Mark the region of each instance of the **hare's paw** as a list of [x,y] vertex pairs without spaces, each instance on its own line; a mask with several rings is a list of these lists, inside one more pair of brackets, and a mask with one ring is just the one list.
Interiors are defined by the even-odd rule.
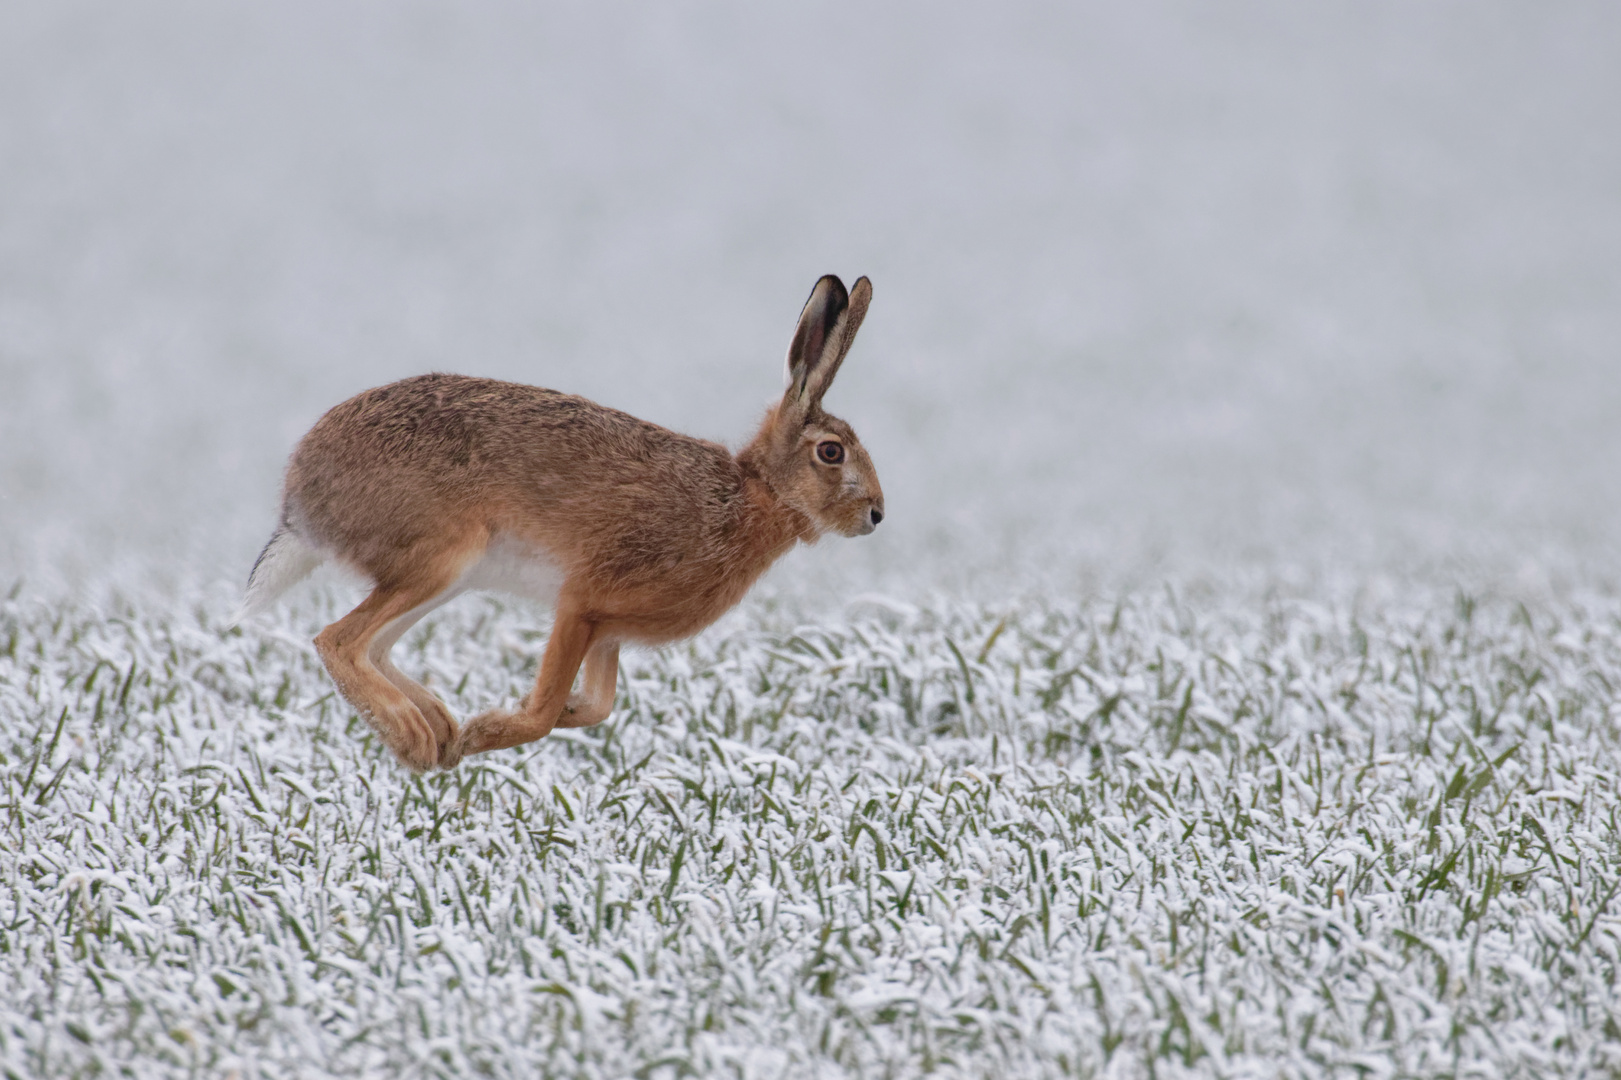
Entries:
[[549,733],[552,724],[537,724],[534,718],[524,711],[511,712],[497,709],[488,711],[470,719],[462,726],[458,735],[441,756],[442,763],[447,757],[454,762],[464,756],[518,745],[536,740]]
[[458,724],[444,703],[425,688],[409,680],[401,678],[396,685],[419,710],[431,728],[440,748],[456,739]]
[[437,763],[438,767],[445,770],[453,769],[458,766],[465,753],[466,734],[468,729],[464,725],[450,741],[440,746],[439,757]]
[[437,764],[440,757],[440,743],[430,722],[415,705],[405,701],[378,705],[367,718],[378,735],[403,764],[415,771],[422,771]]
[[511,722],[512,714],[504,710],[490,710],[469,719],[462,725],[457,737],[441,756],[441,764],[448,769],[453,763],[445,759],[454,758],[455,762],[468,755],[481,753],[494,747],[493,733]]
[[436,745],[436,763],[441,767],[447,768],[454,764],[447,765],[445,759],[448,749],[459,744],[460,738],[460,727],[447,708],[435,698],[430,696],[427,701],[418,703],[432,729]]

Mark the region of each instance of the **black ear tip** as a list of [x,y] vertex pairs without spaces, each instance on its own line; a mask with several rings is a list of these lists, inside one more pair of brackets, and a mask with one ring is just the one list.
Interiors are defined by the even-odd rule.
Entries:
[[812,296],[823,295],[827,297],[835,307],[841,307],[848,302],[848,292],[838,275],[828,274],[820,278],[813,289]]
[[[806,304],[804,316],[820,324],[821,340],[825,341],[849,307],[849,295],[840,279],[835,275],[828,274],[819,279]],[[816,342],[819,351],[821,341]]]

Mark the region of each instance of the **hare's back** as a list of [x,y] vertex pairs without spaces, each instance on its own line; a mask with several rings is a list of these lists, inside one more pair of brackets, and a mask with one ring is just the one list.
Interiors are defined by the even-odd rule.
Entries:
[[328,411],[300,442],[288,467],[286,516],[319,542],[350,552],[363,545],[362,537],[397,548],[445,531],[448,522],[496,531],[532,532],[525,523],[545,522],[544,532],[581,526],[613,531],[613,508],[632,502],[645,514],[653,503],[680,504],[730,486],[735,470],[726,449],[666,429],[582,398],[538,387],[467,376],[436,374],[411,378],[363,392]]

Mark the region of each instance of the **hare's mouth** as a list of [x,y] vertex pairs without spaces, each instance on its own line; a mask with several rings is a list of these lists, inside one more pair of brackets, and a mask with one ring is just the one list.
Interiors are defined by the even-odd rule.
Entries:
[[852,527],[845,530],[845,535],[853,537],[871,534],[884,517],[883,511],[875,507],[870,507],[852,523]]

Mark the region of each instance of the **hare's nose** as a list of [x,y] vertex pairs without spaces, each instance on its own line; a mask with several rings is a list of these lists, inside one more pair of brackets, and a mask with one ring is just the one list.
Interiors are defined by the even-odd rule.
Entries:
[[870,516],[871,524],[875,527],[882,521],[884,516],[881,510],[873,507],[870,511]]

